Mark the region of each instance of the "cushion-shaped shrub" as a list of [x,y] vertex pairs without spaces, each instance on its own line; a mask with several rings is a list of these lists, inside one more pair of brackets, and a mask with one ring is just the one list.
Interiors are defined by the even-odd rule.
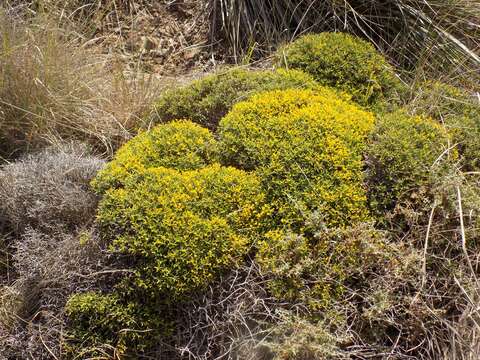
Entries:
[[187,118],[212,130],[216,129],[219,121],[231,108],[235,103],[245,100],[250,96],[258,92],[277,89],[298,88],[313,88],[318,86],[312,77],[298,70],[253,71],[237,69],[211,75],[180,88],[175,88],[165,91],[155,105],[150,121],[154,123],[164,122],[180,118]]
[[371,143],[368,148],[367,155],[369,166],[368,185],[371,208],[381,213],[393,209],[398,202],[420,201],[428,192],[428,187],[437,170],[441,170],[449,156],[455,158],[456,154],[455,149],[448,153],[450,139],[445,129],[433,119],[420,116],[409,116],[405,111],[398,111],[379,118],[371,138]]
[[73,228],[84,225],[93,219],[95,213],[97,202],[95,194],[88,189],[88,184],[105,163],[100,159],[89,155],[86,147],[73,144],[69,144],[57,149],[52,147],[10,163],[0,168],[0,217],[2,225],[6,225],[18,235],[23,233],[28,228],[34,228],[53,233],[62,226]]
[[456,144],[462,159],[462,164],[466,170],[478,170],[480,166],[480,102],[478,98],[470,95],[463,90],[447,84],[436,81],[429,81],[420,85],[414,91],[415,96],[409,104],[408,109],[410,113],[419,114],[430,116],[443,124],[452,137],[452,143]]
[[143,170],[154,167],[166,167],[181,170],[191,170],[201,168],[215,161],[217,157],[217,146],[212,134],[206,129],[186,120],[178,120],[167,124],[158,125],[149,131],[144,132],[134,138],[121,147],[117,152],[114,159],[103,168],[92,182],[93,188],[99,193],[103,193],[108,189],[122,186],[133,175],[141,173]]
[[350,93],[355,101],[363,105],[370,105],[384,98],[391,98],[396,96],[396,92],[401,89],[401,85],[392,68],[381,54],[377,52],[371,44],[361,39],[345,33],[322,33],[304,35],[293,42],[279,49],[276,56],[279,65],[291,69],[300,69],[312,75],[320,84],[337,88]]
[[362,185],[362,153],[365,140],[373,126],[374,119],[372,114],[361,109],[354,104],[337,97],[333,91],[326,89],[319,91],[290,89],[263,93],[253,97],[248,101],[237,104],[228,115],[223,118],[219,127],[219,139],[223,163],[248,170],[255,170],[261,180],[268,199],[276,211],[275,221],[288,226],[302,223],[304,213],[316,211],[322,214],[328,226],[344,225],[356,221],[363,220],[367,217],[365,192]]
[[175,300],[207,285],[220,271],[233,267],[248,250],[256,235],[262,221],[264,197],[258,180],[254,174],[249,174],[237,169],[213,165],[202,169],[182,172],[164,168],[153,168],[145,171],[140,181],[133,181],[123,188],[111,189],[106,192],[99,206],[97,221],[104,240],[112,243],[112,250],[131,259],[132,269],[135,273],[124,285],[152,296],[162,295]]

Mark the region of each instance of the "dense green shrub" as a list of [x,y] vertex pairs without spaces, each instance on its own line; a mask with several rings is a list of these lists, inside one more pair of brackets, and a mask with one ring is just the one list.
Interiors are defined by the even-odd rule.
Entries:
[[163,294],[173,299],[177,299],[208,284],[221,270],[230,268],[240,261],[255,238],[257,230],[261,223],[263,196],[257,178],[240,170],[213,165],[202,169],[184,172],[163,168],[155,168],[145,171],[140,182],[133,181],[124,188],[108,190],[100,203],[97,220],[103,238],[113,244],[112,250],[131,257],[134,264],[133,286],[150,294]]
[[418,87],[414,89],[414,98],[408,106],[410,112],[417,114],[424,114],[433,118],[443,124],[452,137],[452,143],[458,145],[457,147],[462,158],[462,165],[468,170],[478,170],[480,166],[480,102],[478,98],[472,96],[460,89],[447,84],[436,81],[431,81],[422,84]]
[[203,289],[221,273],[243,263],[244,257],[259,236],[269,209],[265,204],[259,181],[254,174],[216,164],[195,170],[181,171],[160,167],[142,169],[141,176],[128,178],[123,187],[108,189],[104,194],[98,209],[97,224],[103,242],[110,244],[109,250],[128,272],[123,278],[114,281],[114,285],[109,295],[90,293],[76,295],[69,300],[66,308],[70,326],[70,351],[74,352],[83,347],[87,351],[95,353],[95,349],[113,346],[118,354],[148,351],[158,336],[167,336],[171,329],[171,310],[198,291]]
[[366,137],[373,126],[373,115],[336,96],[335,92],[325,88],[320,91],[302,90],[290,90],[266,92],[253,97],[248,101],[237,104],[229,114],[222,119],[219,129],[219,137],[222,160],[225,164],[248,170],[255,170],[261,180],[269,201],[275,208],[278,221],[286,225],[297,225],[302,222],[304,213],[315,211],[321,213],[327,226],[343,225],[367,218],[365,193],[362,184],[363,179],[361,154]]
[[217,156],[216,143],[212,135],[208,130],[186,120],[178,120],[167,124],[159,125],[151,130],[140,134],[127,143],[117,151],[115,157],[97,176],[92,183],[93,188],[100,194],[110,188],[115,188],[123,185],[132,175],[142,173],[145,169],[162,166],[179,170],[192,170],[201,168],[216,160]]
[[216,129],[219,121],[231,108],[234,104],[245,99],[258,92],[277,89],[300,88],[314,88],[318,86],[311,76],[297,70],[259,71],[251,71],[240,69],[235,69],[229,71],[208,76],[181,88],[174,88],[166,91],[156,103],[151,119],[152,123],[166,122],[174,119],[187,118],[212,130]]
[[279,49],[276,56],[279,65],[292,69],[300,69],[313,76],[320,84],[340,89],[352,95],[354,100],[363,105],[371,105],[385,98],[389,99],[395,96],[396,90],[400,89],[400,82],[396,77],[394,71],[382,55],[378,53],[370,43],[345,33],[322,33],[302,36],[292,43]]
[[94,292],[85,293],[74,295],[69,299],[65,307],[66,314],[70,320],[68,328],[73,329],[68,335],[67,340],[69,340],[64,350],[65,354],[69,357],[76,358],[84,358],[94,356],[106,355],[104,353],[111,353],[113,348],[116,354],[122,356],[127,349],[137,339],[141,337],[141,325],[146,325],[140,323],[138,316],[135,316],[132,306],[123,304],[121,300],[114,295],[105,295]]
[[422,201],[423,195],[428,194],[428,187],[436,173],[436,169],[441,169],[442,165],[449,156],[455,159],[456,153],[453,149],[450,153],[446,152],[449,147],[450,139],[444,128],[432,119],[419,116],[410,116],[401,110],[382,117],[378,121],[367,152],[369,166],[368,187],[371,207],[381,213],[393,209],[398,202]]

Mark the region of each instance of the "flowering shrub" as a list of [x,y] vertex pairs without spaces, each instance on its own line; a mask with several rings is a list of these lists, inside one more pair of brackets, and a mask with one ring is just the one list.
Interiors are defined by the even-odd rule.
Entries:
[[[428,192],[428,187],[435,175],[434,169],[439,168],[444,164],[449,155],[446,151],[449,147],[450,139],[445,129],[439,124],[430,118],[419,116],[410,116],[401,110],[382,117],[378,121],[367,152],[369,167],[368,186],[370,198],[370,204],[373,209],[381,213],[393,209],[397,203],[407,201],[421,201],[420,192],[424,195]],[[452,149],[450,156],[456,158],[456,152]]]
[[114,159],[102,169],[92,183],[93,188],[100,194],[111,188],[122,187],[128,179],[136,174],[141,174],[145,169],[161,166],[181,170],[191,170],[201,168],[214,161],[218,157],[216,143],[211,133],[206,129],[186,120],[179,120],[166,124],[160,125],[135,137],[118,150]]
[[318,34],[311,34],[302,36],[292,43],[280,48],[277,53],[277,60],[279,65],[290,69],[300,69],[311,75],[320,84],[337,88],[352,94],[354,100],[363,105],[371,105],[384,98],[392,98],[401,87],[392,68],[381,54],[379,54],[371,44],[361,39],[345,33],[322,33]]
[[365,192],[363,187],[362,160],[361,154],[364,148],[365,139],[374,125],[373,115],[340,98],[331,90],[325,88],[318,91],[306,90],[290,90],[266,92],[255,96],[248,101],[237,104],[233,109],[220,123],[219,136],[222,161],[226,164],[249,170],[255,170],[267,195],[268,200],[276,210],[276,222],[289,226],[296,226],[302,223],[305,213],[316,211],[322,215],[327,226],[341,226],[357,221],[365,220],[367,216]]
[[151,119],[153,123],[167,122],[174,119],[187,118],[212,130],[216,129],[220,120],[231,108],[235,103],[245,100],[250,96],[258,92],[277,89],[300,88],[314,88],[318,86],[311,76],[298,70],[254,71],[237,69],[208,76],[200,80],[195,81],[184,87],[167,90],[156,103]]

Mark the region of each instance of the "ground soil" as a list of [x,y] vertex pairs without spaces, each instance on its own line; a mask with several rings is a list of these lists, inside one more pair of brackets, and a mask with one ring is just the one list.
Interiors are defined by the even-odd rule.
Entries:
[[226,60],[219,47],[212,43],[209,25],[210,10],[207,0],[164,0],[150,1],[146,0],[128,3],[114,8],[100,15],[96,22],[97,29],[93,38],[96,45],[100,45],[105,51],[117,55],[130,68],[137,69],[140,65],[144,71],[154,73],[160,76],[169,76],[184,75],[194,72],[208,72]]

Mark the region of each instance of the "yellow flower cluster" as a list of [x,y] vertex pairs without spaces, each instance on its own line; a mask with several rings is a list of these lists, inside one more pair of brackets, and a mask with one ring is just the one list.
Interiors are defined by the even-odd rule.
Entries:
[[217,164],[196,170],[181,172],[172,169],[160,168],[152,168],[143,172],[141,181],[123,188],[108,190],[100,203],[97,222],[105,240],[112,244],[112,251],[141,260],[140,265],[136,267],[133,281],[135,288],[152,296],[168,294],[169,298],[178,300],[183,296],[208,284],[221,270],[230,268],[241,259],[255,238],[264,217],[262,206],[265,200],[256,176],[234,168],[221,166]]
[[91,183],[96,192],[102,194],[108,189],[122,187],[136,175],[140,175],[146,169],[154,167],[165,167],[180,170],[191,170],[201,168],[215,161],[218,156],[216,143],[211,133],[206,129],[187,120],[177,120],[162,126],[158,126],[147,132],[142,133],[131,140],[118,150],[114,159],[102,169]]
[[253,97],[250,101],[237,104],[233,109],[220,123],[219,132],[221,158],[224,163],[248,170],[254,170],[261,180],[268,199],[276,213],[276,223],[289,227],[298,228],[304,220],[304,215],[315,211],[321,213],[327,226],[342,226],[367,219],[366,197],[363,185],[362,164],[362,152],[365,145],[365,140],[374,125],[373,115],[340,98],[332,91],[325,88],[319,91],[307,90],[290,90],[266,92]]

